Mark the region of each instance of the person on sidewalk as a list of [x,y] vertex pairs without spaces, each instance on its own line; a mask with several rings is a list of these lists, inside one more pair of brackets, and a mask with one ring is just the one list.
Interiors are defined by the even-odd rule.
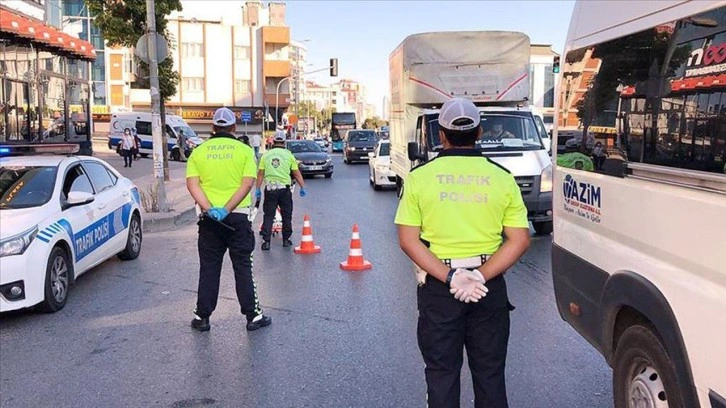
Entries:
[[126,127],[120,141],[121,145],[121,154],[124,159],[124,167],[131,167],[133,159],[133,151],[135,148],[135,141],[131,133],[131,129]]
[[256,159],[257,158],[259,158],[261,144],[262,140],[260,135],[256,133],[255,133],[251,136],[250,141],[250,143],[254,150]]
[[260,305],[253,276],[252,254],[254,250],[255,240],[249,217],[251,198],[250,192],[255,180],[256,164],[252,149],[234,137],[236,119],[234,113],[227,108],[218,108],[213,115],[213,136],[191,152],[186,169],[186,187],[203,212],[199,224],[198,247],[200,266],[197,301],[191,326],[198,331],[208,331],[210,327],[209,319],[216,306],[219,294],[220,278],[224,254],[228,249],[234,272],[236,291],[242,314],[246,315],[248,332],[271,324],[271,318],[264,315]]
[[183,130],[181,128],[178,133],[177,144],[177,145],[179,149],[179,157],[181,162],[187,162],[186,151],[187,140]]
[[131,129],[131,130],[134,140],[134,145],[135,147],[133,157],[134,161],[138,161],[140,152],[139,150],[141,146],[141,140],[135,127]]
[[[408,174],[395,219],[398,229],[400,246],[418,268],[418,341],[425,365],[428,408],[459,407],[461,367],[465,347],[473,382],[476,407],[504,408],[508,406],[505,382],[505,368],[510,326],[510,311],[514,309],[509,302],[503,273],[520,258],[529,246],[529,230],[526,207],[514,178],[506,169],[482,155],[476,147],[476,142],[482,134],[479,110],[469,99],[453,98],[443,104],[438,119],[443,149],[436,158],[414,169]],[[502,232],[507,237],[503,245]]]
[[283,247],[291,247],[293,244],[290,238],[292,234],[292,223],[293,203],[291,187],[292,182],[291,173],[300,186],[300,197],[306,197],[304,180],[298,168],[297,161],[291,152],[285,148],[285,136],[283,131],[279,131],[275,135],[272,148],[265,153],[260,160],[256,188],[256,195],[258,199],[262,196],[261,189],[264,180],[265,186],[265,192],[263,206],[264,217],[262,233],[263,242],[261,248],[263,250],[269,250],[273,223],[276,211],[279,206],[282,219],[282,231]]

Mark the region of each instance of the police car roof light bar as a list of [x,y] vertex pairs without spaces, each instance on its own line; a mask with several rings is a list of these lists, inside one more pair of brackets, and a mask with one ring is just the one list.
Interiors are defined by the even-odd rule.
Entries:
[[80,150],[80,146],[78,144],[68,143],[45,143],[43,144],[16,144],[0,146],[0,155],[5,156],[13,156],[36,155],[46,154],[67,155],[71,155],[76,153]]

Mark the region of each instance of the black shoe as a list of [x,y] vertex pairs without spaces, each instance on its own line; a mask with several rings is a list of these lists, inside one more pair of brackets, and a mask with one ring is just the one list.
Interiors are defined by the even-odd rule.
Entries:
[[268,241],[264,241],[261,246],[261,249],[265,251],[270,250],[270,242]]
[[283,247],[289,247],[293,246],[293,242],[289,239],[285,239],[284,241],[283,239]]
[[269,326],[273,320],[269,317],[264,315],[257,315],[252,321],[248,321],[246,327],[247,331],[254,331],[263,327]]
[[202,332],[211,330],[210,329],[210,327],[209,318],[199,318],[199,317],[195,315],[195,317],[191,322],[191,327],[196,330]]

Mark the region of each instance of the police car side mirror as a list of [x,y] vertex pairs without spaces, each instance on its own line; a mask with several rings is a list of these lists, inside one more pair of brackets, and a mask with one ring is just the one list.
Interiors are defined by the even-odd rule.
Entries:
[[409,142],[407,146],[407,150],[409,161],[425,160],[427,156],[425,156],[420,153],[420,149],[418,143],[414,142]]
[[83,205],[88,204],[94,201],[95,198],[92,193],[76,191],[72,191],[68,193],[68,196],[65,202],[65,208],[69,208],[75,206]]

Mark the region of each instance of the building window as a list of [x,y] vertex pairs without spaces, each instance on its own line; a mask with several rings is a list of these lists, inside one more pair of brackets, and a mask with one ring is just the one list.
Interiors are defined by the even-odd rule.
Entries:
[[234,47],[234,59],[237,60],[243,60],[250,59],[250,47],[248,46],[236,45]]
[[182,77],[183,87],[185,91],[204,91],[204,77]]
[[237,79],[235,81],[235,93],[246,93],[250,92],[250,85],[251,81],[249,80]]
[[182,58],[199,58],[203,57],[203,44],[194,42],[183,42],[181,48],[182,54]]

